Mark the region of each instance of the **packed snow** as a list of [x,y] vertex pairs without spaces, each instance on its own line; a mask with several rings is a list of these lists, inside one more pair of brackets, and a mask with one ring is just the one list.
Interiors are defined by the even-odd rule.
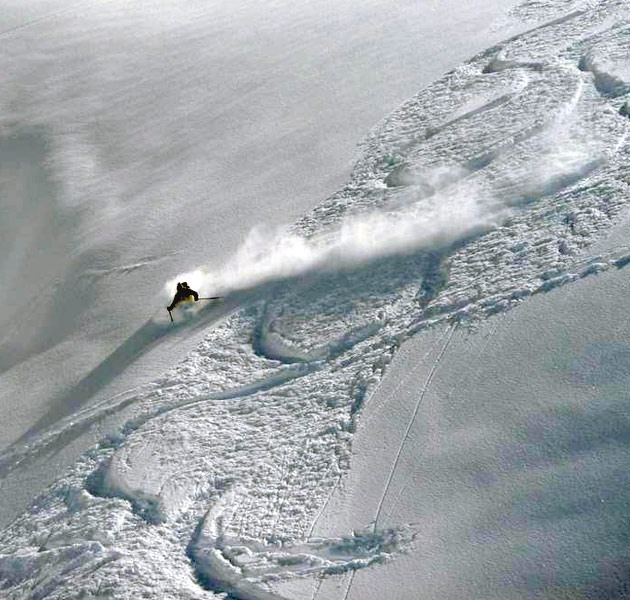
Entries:
[[[255,228],[223,266],[199,264],[164,283],[164,306],[178,281],[185,280],[203,296],[222,295],[221,300],[178,307],[173,325],[165,312],[147,322],[103,368],[114,371],[153,344],[192,332],[204,334],[192,351],[163,375],[131,390],[84,405],[0,455],[2,474],[12,473],[120,412],[126,423],[108,432],[0,534],[0,589],[6,598],[236,598],[241,599],[350,598],[354,574],[425,555],[426,512],[403,522],[383,523],[383,504],[435,375],[435,370],[455,338],[480,336],[517,306],[538,301],[533,297],[605,272],[621,272],[630,261],[630,243],[602,243],[626,217],[630,198],[630,121],[621,109],[630,97],[630,4],[628,0],[583,2],[529,0],[508,13],[506,23],[522,32],[477,54],[415,95],[370,131],[347,184],[293,225],[279,230]],[[372,514],[338,535],[322,535],[317,529],[344,486],[352,483],[353,445],[359,426],[382,409],[378,402],[382,381],[402,345],[420,344],[425,385],[408,406],[407,419],[381,431],[389,459],[384,482],[366,488],[378,497]],[[511,589],[508,574],[457,591],[464,597],[543,598],[546,580],[533,572],[525,587]],[[455,432],[433,464],[449,463],[459,440],[480,461],[484,459],[483,427]],[[453,589],[428,577],[398,598],[452,598]],[[528,500],[504,491],[505,528],[491,535],[519,538],[518,528],[509,520],[510,502],[521,503],[523,515],[534,511]],[[519,421],[496,415],[497,427],[490,432],[514,452]],[[595,473],[600,464],[575,444],[585,473]],[[628,439],[620,434],[615,450],[616,466],[628,458]],[[88,400],[97,388],[97,377],[74,390]],[[461,503],[467,486],[451,482],[454,502]],[[579,594],[585,579],[576,571],[572,591]],[[351,578],[346,588],[326,587],[345,575]],[[69,158],[67,164],[79,170],[96,168]],[[597,539],[602,555],[619,549]],[[38,138],[24,134],[21,145],[39,144]],[[114,190],[100,189],[106,203],[117,195]],[[529,493],[526,464],[520,488]],[[619,527],[625,527],[624,515],[612,513]],[[553,492],[542,490],[547,503],[554,503]],[[562,552],[582,552],[579,542]],[[51,236],[52,249],[65,242]],[[47,231],[48,217],[42,214],[42,231]],[[394,379],[392,397],[401,397]],[[353,499],[363,492],[349,487]],[[446,501],[443,515],[453,514]]]

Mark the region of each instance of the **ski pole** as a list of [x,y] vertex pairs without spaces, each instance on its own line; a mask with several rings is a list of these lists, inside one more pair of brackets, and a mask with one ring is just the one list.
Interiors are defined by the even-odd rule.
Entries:
[[216,296],[214,297],[199,297],[198,300],[206,300],[219,299],[223,297],[221,296]]

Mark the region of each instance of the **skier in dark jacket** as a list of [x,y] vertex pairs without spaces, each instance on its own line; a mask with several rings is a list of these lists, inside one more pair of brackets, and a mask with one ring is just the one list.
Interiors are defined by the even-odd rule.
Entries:
[[178,303],[189,300],[193,297],[196,302],[199,298],[198,293],[190,288],[189,287],[187,282],[182,282],[177,284],[177,290],[171,305],[166,308],[169,312],[173,310]]

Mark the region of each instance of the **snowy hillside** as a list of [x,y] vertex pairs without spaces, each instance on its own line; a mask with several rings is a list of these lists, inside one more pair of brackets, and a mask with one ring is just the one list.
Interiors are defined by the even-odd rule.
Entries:
[[[509,34],[491,23],[507,8],[505,0],[472,0],[463,8],[454,0],[434,4],[391,0],[391,11],[383,0],[277,0],[273,6],[250,0],[191,2],[185,0],[89,0],[69,4],[63,0],[5,0],[0,3],[0,62],[4,75],[0,93],[0,189],[3,201],[0,222],[0,417],[0,449],[23,442],[83,407],[152,381],[188,353],[203,336],[203,326],[146,343],[147,321],[170,301],[163,294],[164,281],[200,264],[221,268],[253,227],[291,224],[329,196],[346,180],[356,159],[356,144],[372,126],[415,92],[484,47]],[[102,434],[88,432],[57,449],[53,460],[39,461],[4,478],[0,526],[25,509],[33,495],[48,485]]]
[[[220,266],[201,265],[165,283],[165,300],[183,278],[203,296],[223,294],[223,299],[177,309],[173,325],[165,311],[144,324],[101,369],[123,370],[122,362],[163,341],[173,345],[194,332],[199,342],[175,367],[148,383],[95,402],[76,402],[76,410],[2,453],[0,465],[6,476],[118,414],[124,414],[125,425],[102,439],[0,534],[0,592],[8,598],[228,598],[251,599],[368,597],[352,594],[353,575],[381,568],[386,583],[369,597],[386,597],[388,566],[425,561],[427,512],[400,522],[384,522],[384,502],[438,366],[450,344],[498,326],[509,310],[578,287],[587,276],[623,271],[630,260],[630,242],[609,237],[626,217],[630,195],[630,119],[622,113],[630,95],[630,3],[626,1],[543,2],[530,0],[513,9],[504,25],[525,31],[474,56],[414,96],[372,130],[346,185],[287,230],[253,230],[239,249]],[[460,597],[480,598],[580,597],[591,580],[587,566],[550,595],[550,583],[533,568],[523,587],[511,582],[505,566],[489,567]],[[424,387],[408,397],[406,421],[376,402],[399,348],[418,345],[409,368],[424,369]],[[329,509],[345,485],[350,498],[376,494],[375,510],[350,529],[328,536],[320,533],[322,515],[334,522]],[[356,430],[381,411],[383,447],[392,464],[361,467],[363,480],[352,479]],[[496,535],[513,551],[521,534],[511,518],[511,500],[523,493],[545,493],[528,482],[526,459],[522,481],[504,488]],[[453,598],[437,570],[419,582],[401,568],[396,598]],[[492,461],[472,424],[434,457],[439,466],[459,444],[490,473]],[[520,426],[508,405],[486,414],[495,420],[502,453],[512,449]],[[584,458],[582,469],[591,476],[602,467],[587,453],[597,446],[564,448]],[[446,498],[458,498],[485,484],[452,479]],[[620,561],[621,543],[604,538],[593,541],[604,557]],[[628,437],[620,434],[614,444],[618,462],[628,458]],[[580,544],[564,545],[560,533],[552,541],[566,553],[583,553]],[[404,381],[403,370],[387,384],[395,400]],[[89,400],[100,373],[75,391]],[[471,414],[484,411],[483,399],[476,397]],[[438,436],[440,418],[436,418],[427,437]],[[606,513],[625,528],[624,513]],[[427,467],[423,483],[440,476]],[[616,415],[628,414],[616,396]],[[335,587],[340,577],[349,577],[347,587]],[[453,515],[446,499],[437,508]],[[474,353],[460,358],[459,366],[473,360]],[[621,586],[606,597],[622,598]],[[545,404],[544,388],[534,404]],[[444,387],[457,386],[457,373]],[[443,568],[456,572],[461,562]],[[599,513],[584,509],[594,521]]]

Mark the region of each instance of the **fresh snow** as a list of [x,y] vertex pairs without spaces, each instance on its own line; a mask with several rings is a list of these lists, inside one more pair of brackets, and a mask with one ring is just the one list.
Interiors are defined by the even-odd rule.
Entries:
[[[165,284],[164,299],[184,277],[202,296],[223,293],[224,299],[180,308],[172,326],[165,311],[147,322],[67,397],[74,410],[44,425],[0,455],[3,476],[20,472],[92,430],[98,440],[0,534],[0,588],[7,598],[163,598],[316,599],[386,597],[469,598],[626,597],[625,465],[628,455],[626,392],[628,352],[615,315],[627,284],[630,120],[619,111],[629,96],[630,21],[628,1],[550,2],[531,0],[510,11],[500,28],[523,31],[479,53],[415,95],[370,131],[348,182],[289,228],[252,231],[237,251],[220,264],[191,264]],[[196,346],[172,368],[119,393],[96,398],[106,376],[124,371],[127,363],[157,345],[176,347],[193,333]],[[596,319],[597,298],[607,286],[617,292],[609,303],[599,302],[608,317]],[[570,319],[557,318],[572,297],[582,298]],[[39,148],[37,135],[23,133],[16,143]],[[116,268],[131,273],[145,263],[130,262]],[[599,323],[606,336],[594,336]]]
[[[0,318],[0,447],[18,446],[80,409],[149,383],[185,356],[202,338],[205,325],[159,336],[151,319],[171,301],[163,292],[164,281],[200,265],[223,266],[252,228],[291,224],[343,184],[356,157],[356,144],[375,123],[417,90],[483,47],[505,35],[503,27],[487,27],[507,7],[504,0],[475,0],[463,8],[454,0],[439,3],[391,2],[391,10],[380,0],[279,0],[272,5],[253,1],[121,0],[64,2],[60,0],[5,0],[0,11],[3,81],[0,91],[0,176],[4,203],[0,223],[0,298],[3,308]],[[102,434],[95,429],[66,441],[53,458],[13,472],[3,483],[0,524],[6,524]],[[112,421],[125,422],[119,412]]]
[[[424,598],[518,599],[523,598],[628,598],[627,557],[627,532],[622,523],[628,500],[627,452],[629,427],[627,402],[630,317],[625,307],[630,285],[627,272],[614,270],[596,278],[584,279],[551,294],[540,294],[515,310],[482,322],[473,336],[463,328],[437,328],[413,338],[401,350],[362,417],[354,442],[352,463],[343,490],[338,490],[319,519],[313,533],[328,536],[362,526],[376,518],[379,528],[409,522],[415,531],[414,549],[387,564],[323,581],[316,597],[320,600],[347,598],[413,598],[412,590],[421,590]],[[628,221],[619,230],[628,235]]]

